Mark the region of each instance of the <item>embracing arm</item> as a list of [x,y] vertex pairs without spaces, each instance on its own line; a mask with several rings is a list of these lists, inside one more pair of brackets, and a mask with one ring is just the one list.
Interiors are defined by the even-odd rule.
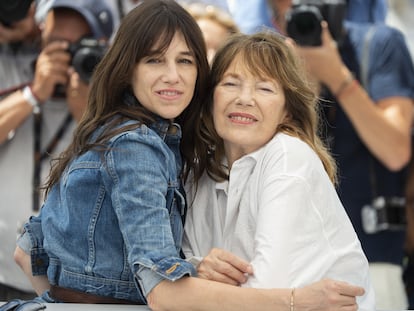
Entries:
[[[243,288],[201,279],[186,277],[175,282],[163,281],[152,290],[147,297],[149,307],[155,311],[173,311],[177,310],[206,311],[214,310],[229,311],[249,310],[256,311],[260,305],[260,311],[291,310],[291,303],[292,289],[265,289]],[[309,311],[314,310],[322,311],[345,310],[349,311],[358,309],[355,296],[363,295],[364,291],[361,287],[352,286],[343,282],[337,282],[330,280],[323,280],[312,285],[296,289],[293,295],[294,310],[299,311]]]

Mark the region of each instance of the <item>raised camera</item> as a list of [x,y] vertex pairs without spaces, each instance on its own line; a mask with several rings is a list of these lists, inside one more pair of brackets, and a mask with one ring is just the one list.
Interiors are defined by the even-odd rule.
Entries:
[[[100,61],[103,57],[107,50],[108,44],[104,42],[91,38],[83,38],[76,42],[69,45],[68,50],[71,56],[71,64],[79,75],[80,79],[86,83],[89,84],[94,70],[96,66]],[[66,86],[58,84],[55,88],[53,96],[55,98],[66,98]]]
[[95,39],[87,38],[83,38],[77,42],[70,45],[68,50],[72,57],[71,63],[75,70],[79,75],[84,82],[89,83],[93,73],[95,67],[100,61],[103,57],[106,52],[108,46],[106,42],[99,41]]
[[286,16],[287,28],[287,33],[289,37],[293,38],[298,45],[303,46],[319,46],[322,44],[321,39],[321,34],[322,30],[321,25],[321,21],[324,20],[328,23],[329,30],[334,40],[338,41],[342,35],[343,23],[346,11],[346,4],[345,0],[294,0],[292,6],[291,10],[288,11]]

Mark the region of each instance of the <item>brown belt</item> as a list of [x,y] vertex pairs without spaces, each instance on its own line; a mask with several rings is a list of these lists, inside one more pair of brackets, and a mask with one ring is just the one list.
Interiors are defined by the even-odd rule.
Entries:
[[61,302],[68,303],[74,303],[95,304],[138,304],[138,302],[131,301],[127,300],[110,297],[96,295],[67,288],[52,285],[49,291],[51,297],[56,300]]

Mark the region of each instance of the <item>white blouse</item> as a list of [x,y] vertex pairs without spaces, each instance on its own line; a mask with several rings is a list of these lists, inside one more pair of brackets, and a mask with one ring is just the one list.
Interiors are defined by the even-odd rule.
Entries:
[[314,151],[300,139],[279,133],[269,143],[260,149],[243,157],[234,163],[230,172],[229,182],[216,183],[205,174],[200,182],[195,197],[193,188],[187,188],[188,202],[193,202],[188,211],[186,222],[183,249],[186,256],[206,256],[212,247],[223,248],[251,262],[255,274],[243,286],[261,288],[301,287],[324,278],[331,278],[348,282],[365,288],[367,294],[357,299],[361,310],[375,310],[375,296],[370,282],[368,263],[352,225],[320,160]]

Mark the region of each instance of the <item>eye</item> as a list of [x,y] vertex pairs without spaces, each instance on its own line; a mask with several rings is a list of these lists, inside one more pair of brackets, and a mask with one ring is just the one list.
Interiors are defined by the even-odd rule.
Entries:
[[148,64],[157,64],[162,62],[161,58],[155,57],[149,57],[145,58],[144,62]]
[[241,84],[240,83],[238,80],[232,79],[225,79],[220,83],[222,86],[235,87]]
[[266,92],[273,93],[274,91],[272,89],[264,87],[260,87],[259,89]]
[[266,83],[261,83],[257,85],[257,88],[262,91],[265,92],[270,93],[274,93],[276,92],[276,88],[272,85],[274,84]]
[[188,64],[190,65],[194,64],[194,60],[190,58],[180,58],[178,61],[178,63],[184,64]]

